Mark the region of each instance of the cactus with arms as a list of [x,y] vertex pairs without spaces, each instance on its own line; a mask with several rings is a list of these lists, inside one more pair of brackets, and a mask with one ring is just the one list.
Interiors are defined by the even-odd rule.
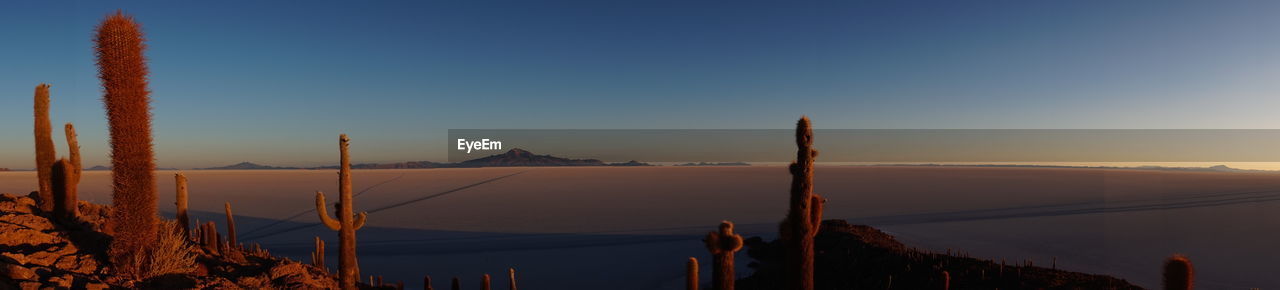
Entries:
[[710,232],[704,240],[709,251],[713,257],[713,270],[712,275],[713,289],[720,290],[730,290],[734,289],[735,274],[734,271],[734,254],[743,248],[743,237],[733,232],[733,223],[728,221],[722,221],[717,232]]
[[359,277],[357,272],[359,268],[356,264],[356,247],[355,232],[365,224],[367,214],[363,212],[355,215],[352,214],[353,203],[352,196],[351,173],[350,160],[348,150],[349,138],[343,133],[339,139],[340,150],[339,201],[336,205],[337,209],[337,220],[328,216],[324,195],[321,191],[316,193],[316,210],[322,223],[330,229],[339,232],[339,274],[340,286],[344,289],[355,289]]

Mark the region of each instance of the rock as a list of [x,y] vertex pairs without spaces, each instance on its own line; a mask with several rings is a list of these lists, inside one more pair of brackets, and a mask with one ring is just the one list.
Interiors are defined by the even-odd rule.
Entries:
[[111,288],[107,284],[99,282],[87,282],[84,286],[85,289],[90,290],[98,290],[107,289]]
[[40,282],[32,281],[24,281],[19,283],[19,288],[25,290],[38,290],[40,289],[42,285]]
[[61,276],[50,277],[47,282],[59,288],[69,289],[72,285],[74,280],[73,276],[69,274],[65,274]]
[[34,280],[33,278],[36,274],[33,270],[19,265],[11,264],[5,264],[2,266],[0,266],[0,271],[3,277],[14,280]]

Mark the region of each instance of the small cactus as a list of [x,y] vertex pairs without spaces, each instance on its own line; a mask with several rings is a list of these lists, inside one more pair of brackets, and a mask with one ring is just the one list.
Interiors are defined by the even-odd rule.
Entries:
[[73,181],[74,171],[74,167],[68,159],[63,158],[58,160],[52,164],[50,180],[52,181],[51,187],[54,198],[51,203],[54,205],[54,211],[55,216],[63,218],[71,218],[75,216],[77,206],[74,195],[75,185]]
[[1165,290],[1188,290],[1194,288],[1194,269],[1190,260],[1186,257],[1180,254],[1175,254],[1167,259],[1164,264],[1163,277],[1163,285]]
[[482,276],[481,285],[481,289],[484,290],[491,290],[491,278],[489,274],[483,274]]
[[340,251],[339,256],[339,272],[340,288],[345,289],[355,289],[359,277],[356,259],[356,241],[355,231],[361,228],[365,223],[367,214],[363,212],[355,215],[352,214],[353,204],[352,193],[350,159],[348,149],[350,139],[343,133],[339,139],[340,150],[339,193],[339,201],[336,205],[337,209],[337,220],[328,216],[324,194],[316,191],[316,210],[322,223],[330,229],[339,232]]
[[190,235],[190,230],[188,210],[188,194],[187,177],[182,173],[180,172],[175,174],[176,194],[175,204],[176,206],[176,219],[179,226],[183,233]]
[[941,289],[944,290],[949,290],[950,284],[950,276],[949,272],[945,270],[941,272]]
[[315,250],[312,254],[312,264],[316,267],[325,272],[328,273],[327,267],[325,263],[325,244],[323,240],[318,237],[315,237]]
[[461,290],[460,281],[460,279],[456,276],[452,278],[451,289],[452,290]]
[[49,115],[49,109],[50,105],[49,92],[50,85],[42,83],[35,87],[34,106],[34,127],[36,158],[36,166],[38,182],[38,205],[41,210],[48,212],[53,211],[55,203],[53,193],[52,167],[56,159],[56,151],[52,137],[51,121]]
[[699,290],[699,265],[697,259],[690,256],[686,264],[686,290]]
[[228,234],[227,243],[228,248],[235,248],[238,242],[237,241],[235,223],[230,203],[226,202],[224,205],[225,213],[227,221],[226,225]]
[[734,259],[735,253],[743,248],[743,237],[733,232],[733,223],[729,221],[722,221],[717,232],[710,232],[704,240],[707,248],[713,256],[713,276],[712,278],[713,288],[717,290],[731,290],[735,288],[734,283],[735,279],[734,266]]
[[434,290],[432,286],[432,280],[430,275],[425,275],[424,278],[424,290]]
[[781,237],[784,247],[786,269],[785,288],[796,290],[814,290],[814,239],[820,227],[825,199],[813,192],[813,164],[818,152],[812,148],[814,138],[810,121],[807,117],[802,117],[797,123],[796,134],[797,156],[789,168],[792,178],[788,215],[781,225]]
[[509,290],[517,290],[517,283],[514,268],[509,268],[508,270],[509,286]]
[[103,99],[107,113],[109,126],[112,167],[112,200],[114,211],[111,224],[114,234],[110,254],[114,270],[121,274],[132,275],[141,274],[141,266],[135,261],[143,261],[157,240],[158,212],[156,201],[156,183],[154,179],[155,159],[152,148],[150,105],[147,76],[148,71],[143,52],[145,45],[140,25],[131,17],[118,12],[105,18],[97,28],[95,39],[95,50],[101,83],[105,93]]

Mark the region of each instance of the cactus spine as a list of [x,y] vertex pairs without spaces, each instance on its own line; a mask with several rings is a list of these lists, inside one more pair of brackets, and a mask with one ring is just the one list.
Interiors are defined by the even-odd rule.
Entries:
[[80,150],[75,129],[73,123],[66,123],[64,127],[69,153],[69,159],[65,165],[65,169],[63,181],[63,189],[59,191],[55,191],[55,206],[54,211],[57,215],[67,219],[73,219],[78,216],[78,184],[81,178],[82,170]]
[[188,194],[187,177],[182,173],[180,172],[175,174],[176,194],[175,204],[176,206],[176,219],[182,232],[189,235],[190,231],[188,209]]
[[820,227],[824,200],[821,196],[813,193],[813,164],[818,152],[812,148],[813,142],[813,134],[809,118],[802,116],[798,122],[796,132],[797,156],[789,168],[792,178],[790,197],[790,207],[786,218],[781,225],[781,236],[784,246],[786,274],[784,289],[797,290],[814,290],[814,239]]
[[55,202],[53,197],[52,182],[52,167],[56,157],[56,150],[53,143],[49,109],[50,104],[49,93],[50,85],[42,83],[36,86],[34,100],[34,128],[38,184],[39,208],[44,211],[53,211]]
[[350,161],[348,150],[350,139],[343,133],[339,138],[340,152],[339,192],[339,201],[337,205],[336,220],[328,216],[323,192],[316,192],[316,210],[323,224],[330,229],[339,232],[340,251],[339,258],[339,274],[340,286],[344,289],[355,289],[358,278],[358,265],[356,265],[356,239],[355,232],[365,224],[367,214],[363,212],[356,215],[351,214],[353,208]]
[[509,268],[508,270],[509,284],[509,290],[517,290],[517,284],[516,279],[515,272],[514,268]]
[[318,237],[315,237],[315,250],[312,254],[312,264],[316,267],[325,272],[328,273],[327,267],[325,263],[325,244],[323,240]]
[[699,265],[697,259],[691,256],[686,263],[686,290],[699,290]]
[[1190,260],[1186,257],[1179,254],[1175,254],[1167,259],[1164,264],[1163,275],[1163,285],[1165,290],[1189,290],[1194,288],[1194,269]]
[[114,269],[126,274],[135,273],[139,266],[129,261],[142,261],[156,240],[158,217],[156,201],[156,185],[153,174],[155,168],[152,144],[147,75],[148,71],[143,54],[145,46],[139,24],[131,17],[118,12],[103,20],[97,28],[95,40],[95,51],[100,78],[105,92],[104,101],[109,124],[112,165],[112,179],[114,215],[111,223],[114,239],[111,245],[111,262],[115,265]]
[[743,237],[733,232],[733,223],[728,221],[722,221],[718,232],[710,232],[704,240],[708,249],[713,257],[713,288],[717,290],[730,290],[734,289],[735,274],[734,271],[734,254],[743,247]]
[[225,201],[224,206],[227,223],[226,225],[228,234],[227,243],[228,248],[235,248],[237,244],[236,232],[235,223],[230,203]]

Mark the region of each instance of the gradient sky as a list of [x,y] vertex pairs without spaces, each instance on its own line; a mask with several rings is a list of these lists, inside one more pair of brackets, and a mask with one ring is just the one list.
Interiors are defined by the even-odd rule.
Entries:
[[161,167],[206,167],[248,161],[277,165],[335,164],[337,134],[346,133],[353,137],[352,153],[357,163],[445,159],[446,129],[773,128],[789,128],[801,113],[811,116],[819,128],[1280,128],[1280,16],[1280,1],[815,1],[809,3],[738,1],[379,1],[357,2],[301,1],[19,1],[0,3],[0,133],[0,167],[32,168],[31,95],[36,83],[52,83],[52,122],[78,124],[86,165],[107,164],[106,125],[90,40],[95,23],[118,8],[138,18],[148,35],[157,159]]

